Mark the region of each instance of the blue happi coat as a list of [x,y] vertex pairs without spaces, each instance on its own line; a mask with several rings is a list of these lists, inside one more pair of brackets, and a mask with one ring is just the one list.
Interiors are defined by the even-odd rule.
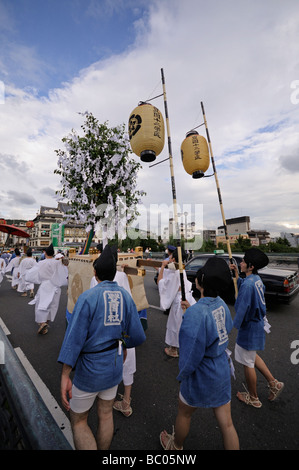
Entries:
[[232,328],[233,324],[230,312],[222,298],[203,297],[195,304],[187,309],[184,315],[179,335],[180,352],[179,357],[179,374],[177,378],[181,383],[180,390],[184,398],[191,406],[202,407],[217,407],[229,402],[231,398],[231,374],[227,355],[225,351],[228,344],[228,335]]
[[234,320],[234,327],[238,329],[237,344],[247,350],[263,350],[265,346],[264,316],[266,315],[266,306],[264,294],[265,288],[260,277],[256,274],[251,274],[244,279],[240,278],[238,280],[238,296],[235,303],[235,308],[236,314]]
[[88,392],[94,392],[110,388],[120,383],[122,379],[123,365],[123,354],[119,352],[119,348],[102,351],[121,339],[125,341],[127,347],[131,348],[140,345],[146,338],[139,317],[135,303],[129,293],[115,282],[111,281],[104,281],[84,292],[79,296],[69,322],[59,356],[58,361],[69,365],[75,369],[73,384],[81,390]]

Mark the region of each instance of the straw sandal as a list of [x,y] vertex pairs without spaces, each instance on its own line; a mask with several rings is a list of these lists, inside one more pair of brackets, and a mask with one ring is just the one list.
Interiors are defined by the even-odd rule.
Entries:
[[168,356],[176,358],[180,356],[179,355],[178,351],[176,347],[168,346],[170,347],[165,347],[164,351],[167,356],[168,354]]
[[174,431],[174,426],[173,429],[173,433],[171,434],[167,433],[167,431],[165,430],[160,433],[160,443],[164,450],[183,450],[183,447],[179,448],[176,447],[174,443],[175,436]]
[[38,334],[40,334],[44,335],[48,333],[48,329],[49,325],[47,323],[43,323],[41,324],[40,325],[40,326],[38,330]]
[[[124,399],[123,395],[120,394],[120,396],[122,400],[116,401],[114,402],[113,407],[115,410],[119,411],[126,417],[127,417],[131,416],[133,411],[131,405],[130,407],[131,398],[129,402],[128,402]],[[125,403],[125,407],[124,405]]]
[[243,383],[243,387],[244,387],[246,391],[244,392],[238,392],[237,394],[237,398],[241,401],[245,403],[246,405],[250,405],[254,407],[255,408],[260,408],[262,407],[262,403],[260,401],[258,397],[254,397],[250,395],[250,394]]
[[270,392],[270,396],[273,395],[272,398],[268,397],[269,401],[274,401],[281,393],[284,388],[284,383],[279,381],[275,379],[267,384]]

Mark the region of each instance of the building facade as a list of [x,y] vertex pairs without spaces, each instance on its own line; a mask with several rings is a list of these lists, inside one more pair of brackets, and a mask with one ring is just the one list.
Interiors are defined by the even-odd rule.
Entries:
[[54,247],[65,248],[63,247],[81,246],[84,244],[87,236],[85,228],[83,224],[69,223],[71,222],[65,223],[64,221],[67,208],[67,204],[58,204],[58,208],[54,208],[43,206],[40,207],[40,212],[38,213],[33,221],[34,225],[29,231],[30,234],[29,245],[33,249],[40,250],[44,249],[52,243]]

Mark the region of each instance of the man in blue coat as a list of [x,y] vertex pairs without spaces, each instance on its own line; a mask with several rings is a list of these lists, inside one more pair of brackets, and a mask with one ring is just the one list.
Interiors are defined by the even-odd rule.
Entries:
[[237,397],[246,404],[258,408],[262,406],[257,393],[257,380],[255,368],[259,370],[266,379],[270,390],[269,400],[272,401],[276,399],[283,389],[284,384],[276,380],[273,376],[263,360],[255,351],[265,349],[265,334],[264,323],[266,312],[266,306],[264,294],[265,288],[260,277],[257,272],[268,264],[269,261],[267,255],[257,248],[251,248],[245,252],[244,258],[240,264],[241,272],[247,276],[241,279],[238,275],[238,271],[235,265],[230,265],[230,268],[234,270],[236,274],[238,286],[238,296],[235,303],[235,308],[236,314],[234,320],[234,327],[238,329],[238,334],[235,349],[235,359],[244,366],[245,377],[248,389],[244,392],[238,392]]
[[[125,350],[139,345],[145,341],[145,336],[134,301],[126,290],[113,281],[116,271],[116,263],[110,247],[107,244],[95,265],[95,274],[99,282],[97,286],[82,293],[77,301],[68,326],[58,359],[63,365],[61,379],[61,396],[63,406],[70,411],[70,417],[76,450],[109,449],[113,435],[113,404],[117,391],[118,385],[122,380]],[[87,422],[89,411],[96,398],[99,423],[96,440]],[[70,375],[73,368],[75,370],[72,384]]]

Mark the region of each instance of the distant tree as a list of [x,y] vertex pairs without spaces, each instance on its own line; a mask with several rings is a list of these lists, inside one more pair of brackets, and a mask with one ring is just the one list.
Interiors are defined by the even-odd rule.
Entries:
[[240,234],[238,238],[237,238],[232,246],[232,250],[236,252],[237,251],[243,252],[251,247],[251,243],[250,239],[246,238],[243,238]]
[[280,237],[278,238],[277,239],[275,243],[280,245],[284,245],[288,247],[292,246],[291,245],[289,241],[284,237],[285,238]]

